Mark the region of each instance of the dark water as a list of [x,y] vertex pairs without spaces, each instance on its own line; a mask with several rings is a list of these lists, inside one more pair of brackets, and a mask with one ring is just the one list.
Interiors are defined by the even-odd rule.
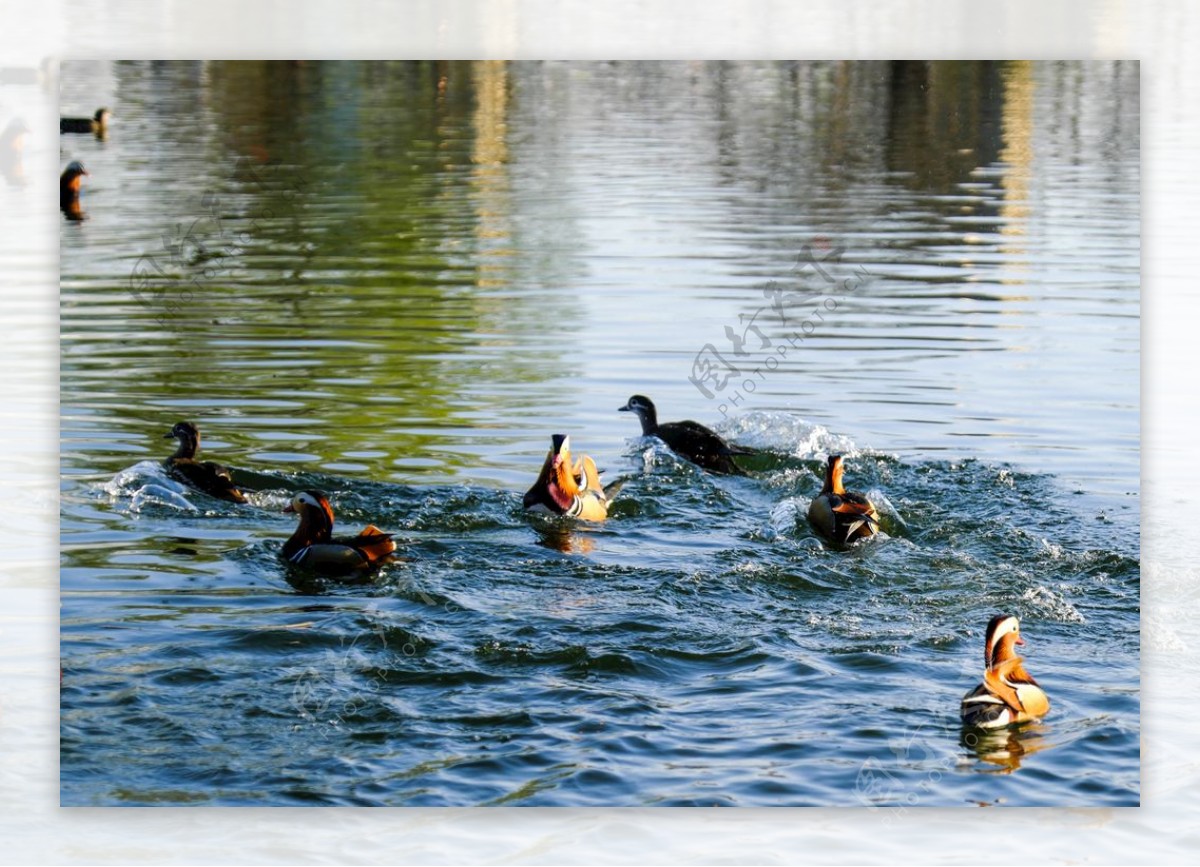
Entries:
[[[1139,118],[1137,65],[1117,64],[73,64],[63,68],[63,110],[86,114],[103,102],[117,115],[107,140],[64,136],[61,156],[88,164],[83,220],[62,226],[62,799],[64,804],[627,805],[1127,805],[1139,802],[1139,554],[1138,515]],[[294,523],[280,512],[292,490],[326,489],[345,528],[372,522],[396,532],[406,559],[359,588],[291,583],[275,556]],[[1045,722],[974,745],[958,730],[957,701],[981,677],[983,625],[1001,609],[1022,617],[1027,664],[1053,701]],[[625,483],[604,526],[561,526],[523,516],[519,503],[556,431]],[[709,477],[645,439],[618,406],[635,390],[655,397],[666,420],[692,416],[766,452],[748,478]],[[887,538],[843,552],[824,548],[803,520],[825,453],[847,453],[849,482],[885,502]],[[161,437],[181,417],[200,424],[207,456],[233,465],[257,492],[241,507],[178,488],[156,466],[169,449]],[[700,352],[722,372],[693,385]]]

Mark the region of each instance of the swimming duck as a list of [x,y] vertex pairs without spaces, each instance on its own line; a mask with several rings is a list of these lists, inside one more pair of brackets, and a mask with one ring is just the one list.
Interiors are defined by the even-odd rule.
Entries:
[[248,502],[245,495],[234,483],[228,468],[214,462],[194,460],[200,441],[200,435],[196,425],[186,421],[176,423],[169,433],[164,435],[164,439],[176,438],[179,443],[177,451],[163,463],[171,476],[187,485],[217,498],[238,503]]
[[649,398],[642,395],[633,395],[619,411],[634,412],[640,419],[643,436],[655,436],[664,442],[673,452],[711,472],[732,475],[747,475],[733,460],[733,456],[756,454],[753,450],[728,444],[717,434],[703,425],[689,420],[659,424],[655,406]]
[[306,491],[297,494],[283,512],[299,514],[299,525],[294,533],[282,547],[281,556],[287,563],[321,575],[343,576],[372,571],[392,559],[397,547],[391,535],[370,524],[355,537],[332,537],[334,514],[326,496],[318,491]]
[[111,115],[107,108],[102,107],[97,110],[92,118],[66,117],[60,118],[60,133],[94,133],[102,137],[107,129],[107,123]]
[[1022,658],[1015,653],[1014,646],[1024,643],[1020,636],[1018,619],[1014,616],[1001,614],[990,619],[985,636],[985,672],[983,682],[962,699],[961,714],[964,725],[979,728],[997,728],[1039,719],[1047,713],[1050,705],[1046,694],[1022,666]]
[[60,177],[60,208],[66,211],[79,210],[79,198],[82,182],[82,177],[90,175],[80,161],[72,161],[65,169]]
[[599,474],[591,457],[585,455],[573,465],[571,460],[569,435],[555,434],[552,438],[552,447],[534,484],[523,497],[524,509],[592,521],[603,521],[607,518],[608,498],[599,480]]
[[825,482],[819,495],[812,500],[808,512],[808,520],[818,533],[835,543],[847,543],[856,539],[870,537],[879,531],[879,517],[876,508],[864,494],[844,490],[842,479],[844,470],[843,457],[839,454],[828,457]]

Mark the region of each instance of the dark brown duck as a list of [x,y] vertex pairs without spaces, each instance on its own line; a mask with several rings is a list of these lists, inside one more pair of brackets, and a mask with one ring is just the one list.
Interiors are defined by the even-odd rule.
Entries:
[[755,454],[754,450],[731,445],[710,429],[694,421],[689,420],[659,424],[655,406],[649,398],[642,395],[633,395],[619,411],[634,412],[640,419],[643,436],[654,436],[660,439],[676,454],[713,473],[732,475],[747,475],[734,461],[734,456]]
[[107,130],[107,124],[111,114],[107,108],[100,107],[91,118],[71,117],[60,117],[60,133],[91,133],[102,137]]
[[164,439],[176,438],[179,444],[175,453],[163,462],[168,474],[178,481],[217,498],[238,503],[248,502],[245,495],[234,483],[228,468],[212,461],[197,461],[195,457],[200,445],[200,435],[196,426],[184,420],[176,424]]

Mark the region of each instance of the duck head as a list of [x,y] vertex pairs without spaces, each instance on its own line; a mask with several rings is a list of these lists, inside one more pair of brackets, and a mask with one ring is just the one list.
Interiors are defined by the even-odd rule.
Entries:
[[827,460],[826,477],[821,493],[842,495],[845,491],[843,484],[844,464],[842,455],[830,455]]
[[1013,615],[998,614],[989,621],[985,638],[985,669],[991,670],[1016,657],[1014,646],[1025,644],[1020,635],[1018,619]]
[[105,107],[100,107],[95,113],[93,119],[96,126],[102,128],[106,126],[108,121],[111,117],[111,112]]
[[295,495],[290,503],[283,509],[283,513],[294,513],[299,515],[299,526],[295,536],[304,539],[310,544],[327,541],[332,535],[334,514],[326,496],[321,491],[303,491]]
[[639,417],[643,430],[643,435],[651,435],[657,427],[656,407],[648,397],[636,394],[631,396],[625,406],[618,408],[618,411],[627,411],[635,413]]
[[570,439],[568,435],[556,434],[552,436],[552,446],[544,462],[538,478],[534,484],[524,496],[523,503],[525,508],[531,508],[539,503],[549,505],[545,502],[547,495],[560,512],[571,508],[574,498],[579,492],[579,487],[574,475],[574,469],[571,464]]
[[179,443],[178,449],[174,456],[178,458],[194,458],[200,443],[200,435],[197,427],[192,423],[185,421],[180,421],[174,425],[171,431],[163,436],[164,439],[176,439]]

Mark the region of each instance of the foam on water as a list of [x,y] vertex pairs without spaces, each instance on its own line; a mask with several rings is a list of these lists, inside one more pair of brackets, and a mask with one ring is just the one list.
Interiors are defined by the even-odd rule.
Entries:
[[[622,500],[609,522],[594,527],[525,517],[517,493],[466,484],[428,487],[369,482],[328,474],[280,474],[255,496],[264,509],[214,501],[210,511],[145,508],[139,516],[147,590],[170,594],[183,568],[195,595],[141,603],[193,628],[159,633],[140,620],[139,657],[152,674],[141,689],[163,713],[151,719],[113,693],[110,710],[150,743],[165,743],[191,730],[197,695],[176,689],[175,658],[186,655],[192,679],[251,722],[215,734],[237,752],[280,737],[277,724],[311,744],[309,789],[333,792],[344,771],[320,759],[319,743],[347,738],[346,757],[378,767],[357,803],[702,803],[685,792],[690,770],[722,779],[724,803],[876,803],[838,768],[848,755],[921,788],[927,803],[956,803],[986,769],[1034,763],[1049,777],[1004,795],[1014,802],[1084,802],[1068,752],[1100,734],[1072,727],[1106,706],[1136,743],[1136,699],[1117,709],[1074,689],[1092,632],[1125,617],[1136,560],[1028,530],[1054,478],[1020,474],[1000,512],[994,494],[1003,470],[980,462],[909,463],[859,452],[852,469],[902,536],[881,535],[840,552],[827,548],[806,524],[806,507],[820,483],[817,457],[795,467],[793,454],[744,478],[707,476],[656,445],[630,454]],[[1045,742],[957,750],[957,701],[980,677],[982,627],[996,609],[1018,612],[1033,650],[1027,666],[1051,689],[1055,709]],[[278,546],[295,525],[275,507],[306,486],[329,491],[341,527],[367,521],[401,531],[403,560],[362,586],[293,587],[278,560]],[[834,725],[841,733],[829,753],[810,744],[802,758],[780,764],[769,796],[753,776],[724,775],[719,752],[697,760],[698,743],[735,736],[748,757],[776,740],[774,717],[802,743]],[[122,623],[128,614],[68,583],[64,590],[68,681],[79,686],[122,681],[122,674],[68,649],[106,618]],[[120,510],[141,495],[148,504],[182,495],[152,462],[141,462],[97,487]],[[573,775],[551,779],[524,767],[504,743],[545,764],[595,763],[586,756],[607,755],[611,779],[579,789]],[[892,739],[918,737],[930,752],[926,760],[877,752],[877,737],[844,725],[867,712]],[[442,760],[448,755],[473,755],[481,743],[499,748],[494,767],[470,785]],[[131,762],[127,739],[109,741],[89,735],[89,767]],[[1136,692],[1136,662],[1123,646],[1105,661],[1108,682]],[[95,710],[64,693],[64,743],[74,744]],[[503,719],[501,740],[483,740],[443,724],[480,715]],[[72,750],[66,790],[105,800]],[[624,718],[593,706],[619,706],[634,693],[657,709]],[[282,651],[287,664],[248,693],[247,672],[270,669]],[[378,731],[404,730],[404,750],[380,749]],[[125,577],[90,578],[87,589],[124,589]],[[1105,803],[1127,802],[1133,796],[1124,782],[1100,796]],[[705,707],[703,726],[678,715],[698,701]],[[933,786],[927,774],[948,762],[957,769]],[[671,731],[635,750],[629,745],[664,726]],[[187,635],[205,636],[202,655],[188,649]],[[245,791],[250,802],[273,802],[275,793]],[[258,585],[273,591],[260,601],[245,594]],[[137,771],[171,780],[171,767]],[[622,739],[621,760],[612,755],[608,737]]]

